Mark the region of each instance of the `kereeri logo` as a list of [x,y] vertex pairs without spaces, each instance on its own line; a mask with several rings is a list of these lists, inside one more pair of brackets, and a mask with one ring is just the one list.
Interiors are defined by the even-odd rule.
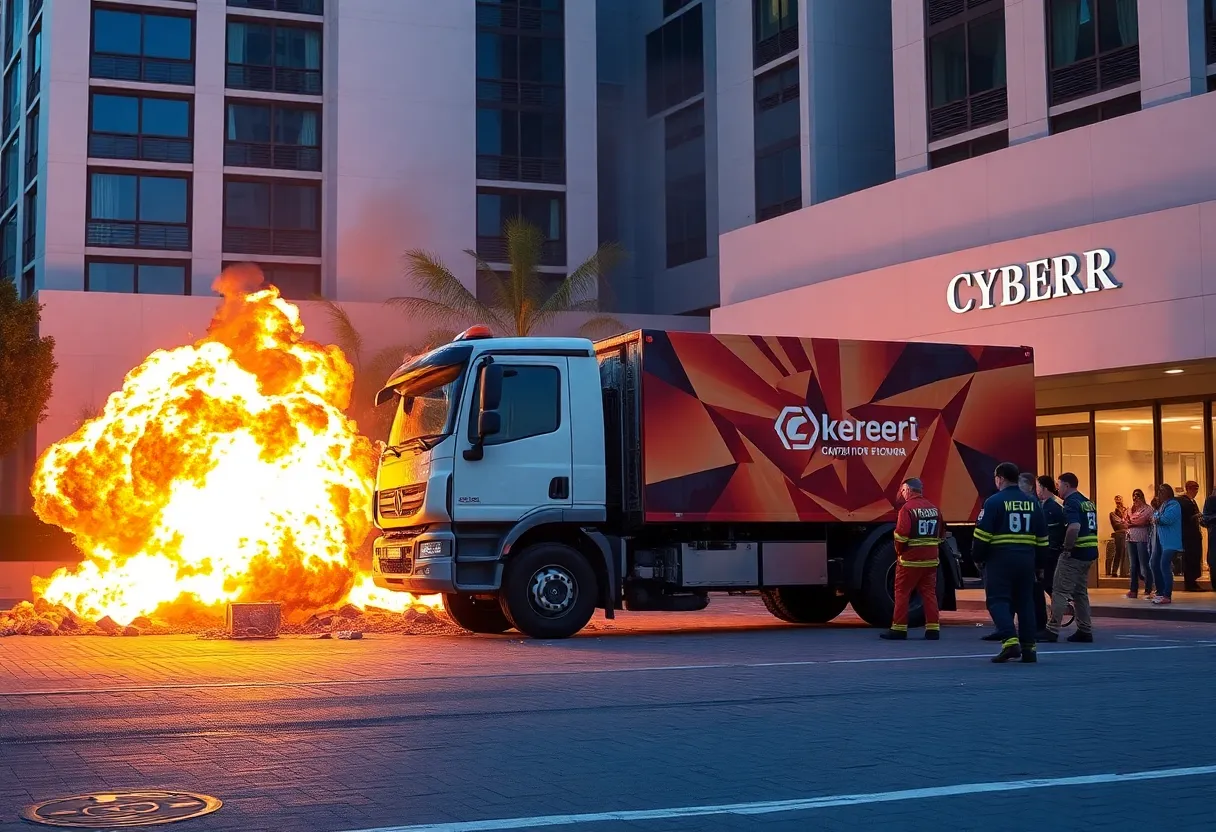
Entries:
[[822,453],[835,456],[907,455],[904,447],[872,447],[881,444],[919,442],[919,427],[916,417],[912,416],[905,420],[859,420],[855,419],[833,420],[826,415],[818,416],[807,406],[790,405],[783,408],[775,420],[774,427],[783,446],[789,451],[807,451],[813,449],[818,441],[823,445]]

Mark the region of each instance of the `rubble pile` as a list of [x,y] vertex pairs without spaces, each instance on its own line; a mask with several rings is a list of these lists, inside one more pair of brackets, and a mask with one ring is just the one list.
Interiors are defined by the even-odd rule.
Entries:
[[[34,602],[21,602],[10,610],[0,612],[0,637],[23,635],[46,636],[75,636],[88,635],[126,637],[145,635],[192,634],[208,639],[229,638],[221,618],[210,620],[196,617],[189,623],[168,623],[143,616],[138,617],[129,622],[118,622],[107,616],[95,621],[83,618],[66,607],[39,599]],[[310,636],[323,638],[360,639],[365,634],[388,633],[406,635],[452,635],[465,633],[443,611],[424,607],[411,607],[402,613],[371,607],[362,609],[350,603],[337,609],[289,617],[280,630],[283,635]]]

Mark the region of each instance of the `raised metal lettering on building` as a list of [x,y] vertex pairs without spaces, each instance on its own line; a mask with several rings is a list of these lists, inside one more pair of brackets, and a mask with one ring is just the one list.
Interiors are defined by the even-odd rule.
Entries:
[[1110,249],[1095,249],[1079,255],[1068,254],[980,271],[959,274],[952,278],[947,287],[947,302],[952,313],[963,314],[976,309],[989,309],[1107,290],[1121,288],[1123,284],[1114,277],[1110,270],[1114,262],[1114,251]]

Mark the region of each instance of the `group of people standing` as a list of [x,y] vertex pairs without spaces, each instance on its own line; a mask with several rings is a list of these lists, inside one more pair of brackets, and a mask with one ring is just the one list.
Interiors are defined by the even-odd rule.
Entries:
[[1212,533],[1216,528],[1216,488],[1207,498],[1201,511],[1196,500],[1199,490],[1198,482],[1188,481],[1180,495],[1168,484],[1159,485],[1150,503],[1141,489],[1133,490],[1131,508],[1126,506],[1121,495],[1115,497],[1115,509],[1109,514],[1113,532],[1105,569],[1107,577],[1129,577],[1129,589],[1125,597],[1137,599],[1142,581],[1145,597],[1158,605],[1172,603],[1173,579],[1182,576],[1185,591],[1202,591],[1199,581],[1202,573],[1203,547],[1202,527],[1209,529],[1207,556],[1209,578],[1216,573],[1216,542]]

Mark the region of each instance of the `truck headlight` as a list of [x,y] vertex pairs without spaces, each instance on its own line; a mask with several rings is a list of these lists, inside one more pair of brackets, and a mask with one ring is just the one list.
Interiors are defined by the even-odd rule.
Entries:
[[418,548],[418,557],[423,558],[436,558],[445,556],[445,541],[427,541],[420,544]]

